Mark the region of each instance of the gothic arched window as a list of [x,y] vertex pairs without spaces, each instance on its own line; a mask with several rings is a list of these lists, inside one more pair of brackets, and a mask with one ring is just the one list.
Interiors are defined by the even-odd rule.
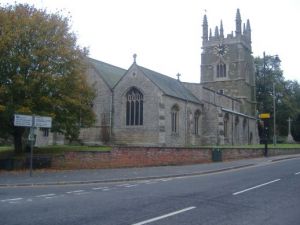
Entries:
[[221,78],[226,77],[226,64],[222,63],[218,63],[220,64],[217,64],[217,78]]
[[229,114],[227,113],[225,113],[224,118],[224,136],[225,138],[228,137],[228,131],[229,125],[228,127],[229,119]]
[[143,94],[137,89],[133,87],[127,92],[126,97],[126,125],[130,126],[139,125],[143,125]]
[[179,110],[179,109],[178,105],[174,105],[171,109],[171,130],[173,134],[177,134],[179,130],[178,128],[179,118],[179,114],[178,116]]
[[200,112],[201,111],[197,110],[194,115],[194,133],[195,135],[199,135],[199,124]]

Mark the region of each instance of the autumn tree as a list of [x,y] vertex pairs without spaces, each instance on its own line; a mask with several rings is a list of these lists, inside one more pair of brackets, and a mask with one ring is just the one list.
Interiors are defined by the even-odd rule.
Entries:
[[22,138],[26,129],[22,127],[14,127],[13,122],[14,113],[25,114],[33,114],[45,116],[51,116],[53,120],[52,131],[63,133],[68,139],[76,139],[79,133],[80,125],[90,126],[93,122],[95,117],[91,108],[91,104],[94,97],[94,91],[87,83],[84,75],[86,70],[85,59],[87,55],[87,50],[78,46],[75,34],[70,31],[70,19],[61,15],[59,12],[49,14],[46,10],[38,9],[27,4],[16,4],[14,5],[6,5],[0,7],[0,134],[2,137],[13,136],[15,149],[16,152],[21,152],[24,146],[22,148]]

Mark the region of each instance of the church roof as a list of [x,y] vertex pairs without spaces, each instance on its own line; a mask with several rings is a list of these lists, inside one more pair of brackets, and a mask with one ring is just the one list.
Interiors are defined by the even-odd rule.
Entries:
[[[148,79],[149,79],[163,91],[166,95],[170,96],[184,100],[197,103],[202,103],[186,88],[185,88],[183,84],[179,81],[170,77],[151,70],[137,65]],[[88,58],[88,61],[94,68],[107,84],[111,88],[113,88],[127,71],[127,70],[121,68],[107,63],[90,58]]]
[[119,67],[114,66],[110,64],[106,63],[90,58],[88,58],[88,62],[92,64],[95,69],[100,75],[108,85],[111,88],[115,87],[114,86],[121,78],[125,73],[128,70],[123,69]]
[[174,97],[192,102],[199,103],[197,104],[201,103],[189,90],[185,88],[181,82],[177,80],[167,76],[151,70],[140,66],[138,66],[142,71],[145,75],[147,77],[165,93],[166,95]]

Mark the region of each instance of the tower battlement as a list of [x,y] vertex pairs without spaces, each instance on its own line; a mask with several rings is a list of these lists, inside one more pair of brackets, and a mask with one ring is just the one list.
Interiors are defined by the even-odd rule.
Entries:
[[203,27],[202,46],[203,49],[207,47],[215,46],[216,44],[221,42],[228,45],[233,44],[240,43],[242,44],[251,51],[251,30],[250,23],[249,19],[247,19],[247,23],[243,23],[243,29],[242,26],[242,21],[239,9],[237,9],[236,16],[235,24],[236,26],[235,32],[233,32],[233,31],[225,36],[224,33],[223,23],[222,19],[220,22],[220,26],[216,26],[214,30],[214,34],[213,35],[212,30],[208,25],[208,20],[206,15],[204,15],[202,27]]

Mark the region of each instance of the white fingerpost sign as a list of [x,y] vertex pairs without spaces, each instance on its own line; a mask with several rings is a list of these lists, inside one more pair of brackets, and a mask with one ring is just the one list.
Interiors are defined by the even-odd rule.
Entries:
[[37,127],[47,128],[51,128],[52,124],[52,118],[50,117],[35,116],[35,120],[34,124],[35,122],[34,126]]
[[[52,126],[52,118],[50,117],[38,116],[34,116],[34,120],[33,120],[33,116],[27,115],[15,114],[14,117],[14,126],[25,127],[34,127],[51,128]],[[32,124],[33,122],[34,121],[34,124]]]
[[23,127],[32,127],[32,116],[28,115],[15,114],[14,117],[14,126]]
[[28,139],[30,142],[31,143],[30,146],[31,151],[30,152],[30,176],[32,176],[33,160],[33,144],[35,140],[34,129],[37,127],[47,128],[51,128],[52,126],[52,118],[50,117],[46,117],[33,115],[29,115],[15,114],[14,117],[14,126],[21,127],[30,127],[30,133]]

